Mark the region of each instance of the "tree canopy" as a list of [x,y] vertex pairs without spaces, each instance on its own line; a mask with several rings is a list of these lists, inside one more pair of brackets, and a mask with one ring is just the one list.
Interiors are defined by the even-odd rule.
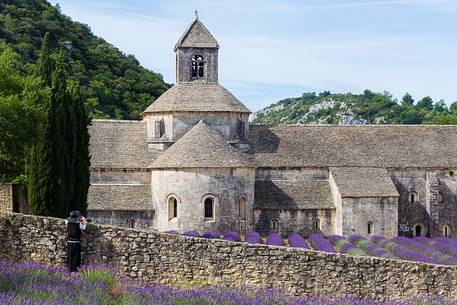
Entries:
[[[95,36],[87,25],[73,21],[68,17],[62,14],[57,6],[53,6],[45,0],[28,1],[24,0],[16,1],[0,1],[0,42],[14,50],[20,57],[24,64],[24,68],[32,72],[41,69],[47,65],[35,66],[40,54],[40,48],[46,33],[49,33],[47,45],[51,57],[55,57],[62,48],[65,52],[65,69],[70,81],[74,81],[81,86],[81,93],[88,98],[87,102],[90,115],[95,118],[138,119],[141,112],[170,86],[163,81],[162,75],[148,70],[142,67],[133,55],[126,55],[102,39]],[[50,78],[45,81],[50,84]]]

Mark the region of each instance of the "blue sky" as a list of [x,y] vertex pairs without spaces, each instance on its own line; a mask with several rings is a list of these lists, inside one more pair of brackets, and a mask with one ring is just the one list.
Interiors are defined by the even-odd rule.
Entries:
[[93,32],[128,54],[134,54],[143,66],[162,74],[166,82],[175,83],[175,69],[173,46],[194,17],[193,11],[197,8],[201,20],[217,39],[221,47],[219,53],[219,81],[254,112],[285,97],[299,96],[304,92],[329,90],[333,92],[361,92],[366,88],[376,91],[388,91],[398,98],[408,91],[417,100],[428,94],[435,100],[445,99],[448,104],[457,100],[457,0],[318,0],[300,1],[258,0],[186,0],[138,0],[134,1],[116,0],[51,0],[53,4],[59,3],[63,12],[78,21],[88,24]]

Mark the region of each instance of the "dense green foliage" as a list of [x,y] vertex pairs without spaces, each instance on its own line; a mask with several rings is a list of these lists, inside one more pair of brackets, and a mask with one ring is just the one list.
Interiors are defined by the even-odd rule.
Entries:
[[45,107],[49,97],[49,89],[43,86],[39,78],[34,76],[29,76],[20,68],[24,66],[20,57],[9,48],[4,48],[2,52],[0,44],[0,180],[7,180],[9,181],[20,178],[24,173],[25,160],[27,148],[35,144],[40,140],[40,136],[42,132],[42,123],[44,119]]
[[299,123],[306,124],[310,123],[337,124],[346,120],[346,123],[393,124],[457,124],[457,102],[452,103],[449,107],[442,101],[434,102],[429,96],[425,97],[417,102],[407,93],[400,102],[395,99],[388,93],[375,93],[365,89],[364,94],[332,94],[327,91],[319,94],[311,93],[304,93],[301,97],[284,99],[256,113],[253,122],[263,124],[292,124]]
[[[137,119],[142,111],[168,88],[161,75],[150,71],[140,66],[139,62],[131,55],[127,56],[114,47],[92,33],[88,26],[72,20],[59,12],[59,7],[54,7],[45,0],[1,0],[0,5],[0,44],[5,44],[19,54],[25,64],[25,69],[32,73],[37,69],[34,64],[38,61],[40,47],[45,33],[49,31],[49,49],[51,53],[50,57],[54,59],[61,48],[65,49],[65,69],[70,80],[75,81],[81,85],[81,93],[87,97],[88,110],[93,118]],[[46,83],[51,81],[47,78]]]
[[[72,84],[68,85],[66,75],[64,70],[63,55],[60,55],[57,59],[52,77],[52,82],[50,102],[47,108],[47,118],[44,124],[44,135],[39,143],[35,144],[30,151],[27,167],[28,196],[30,211],[34,214],[61,217],[65,217],[72,210],[79,210],[83,212],[87,209],[87,193],[89,185],[89,173],[90,159],[88,147],[89,143],[88,125],[90,122],[85,110],[82,96],[78,85]],[[44,85],[48,80],[51,63],[48,59],[47,34],[41,50],[39,75]]]

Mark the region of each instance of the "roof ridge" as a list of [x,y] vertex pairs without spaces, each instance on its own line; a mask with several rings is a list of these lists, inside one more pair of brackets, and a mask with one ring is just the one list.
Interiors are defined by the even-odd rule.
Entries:
[[144,123],[144,121],[142,120],[125,120],[107,119],[92,119],[92,122],[101,123],[112,123],[127,124],[131,124]]
[[[175,45],[174,49],[175,53],[179,47],[183,47],[183,44],[192,32],[192,31],[196,24],[200,25],[203,29],[205,33],[209,36],[209,40],[213,40],[206,43],[210,45],[206,45],[203,47],[215,48],[219,48],[219,45],[216,39],[201,21],[197,16],[191,23],[180,37]],[[188,47],[192,47],[190,46],[185,46]]]
[[249,156],[237,150],[229,144],[221,132],[207,124],[204,120],[201,120],[188,131],[179,139],[160,155],[148,168],[223,168],[246,167],[254,167],[252,162],[249,160]]
[[426,127],[444,127],[457,128],[457,125],[451,125],[429,124],[340,124],[342,125],[336,124],[252,124],[251,122],[250,126],[255,127],[257,126],[262,127],[289,127],[293,128],[308,127],[314,127],[318,128],[323,127],[331,127],[329,128],[338,127],[354,128],[361,127],[377,128],[386,127],[421,127],[419,128]]

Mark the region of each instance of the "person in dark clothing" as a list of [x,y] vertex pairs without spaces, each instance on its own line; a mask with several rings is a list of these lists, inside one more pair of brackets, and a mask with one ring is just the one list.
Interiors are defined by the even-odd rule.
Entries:
[[86,221],[84,217],[81,217],[80,211],[70,211],[70,217],[66,220],[67,232],[67,265],[70,272],[76,272],[81,262],[81,247],[80,243],[81,239],[82,231],[86,229]]

